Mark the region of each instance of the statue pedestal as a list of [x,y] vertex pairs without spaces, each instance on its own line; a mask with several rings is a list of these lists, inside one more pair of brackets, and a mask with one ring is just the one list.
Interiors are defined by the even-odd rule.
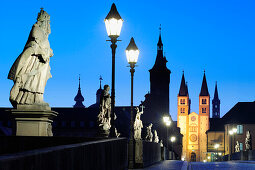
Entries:
[[50,110],[52,109],[48,106],[34,105],[19,105],[18,104],[17,109],[13,109],[11,110],[11,114],[14,118],[16,122],[16,129],[13,130],[16,132],[16,136],[53,136],[52,131],[52,127],[51,123],[53,122],[53,118],[57,116],[58,114],[57,112]]
[[141,140],[134,140],[135,144],[135,167],[138,168],[139,168],[143,167],[143,141]]

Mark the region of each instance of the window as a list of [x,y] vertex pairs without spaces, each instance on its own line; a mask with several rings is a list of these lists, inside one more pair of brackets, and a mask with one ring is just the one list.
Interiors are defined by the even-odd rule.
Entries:
[[240,147],[240,151],[244,150],[243,149],[243,143],[239,143]]
[[202,104],[207,104],[206,101],[206,99],[202,99]]
[[92,121],[90,121],[89,125],[91,126],[89,127],[94,127],[94,122]]
[[243,134],[243,125],[237,125],[237,134]]
[[206,113],[206,108],[202,108],[202,113]]
[[190,126],[190,130],[188,131],[193,132],[197,132],[197,127],[195,126]]
[[62,127],[66,127],[66,121],[62,121],[61,125],[62,123]]
[[185,108],[181,108],[180,111],[181,113],[185,113]]
[[74,128],[75,126],[75,121],[71,121],[71,127]]
[[80,121],[80,127],[84,127],[85,126],[85,122],[84,121]]
[[185,105],[185,99],[180,99],[180,103],[181,105]]

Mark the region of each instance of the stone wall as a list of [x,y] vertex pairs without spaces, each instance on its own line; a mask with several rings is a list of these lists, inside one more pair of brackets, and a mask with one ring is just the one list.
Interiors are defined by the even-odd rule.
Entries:
[[73,144],[57,146],[28,151],[5,155],[0,156],[0,170],[64,170],[123,170],[127,169],[128,162],[127,161],[127,138],[117,138],[115,139],[107,139]]
[[159,143],[158,143],[143,141],[143,166],[146,167],[150,165],[154,164],[160,161],[161,161],[161,148]]

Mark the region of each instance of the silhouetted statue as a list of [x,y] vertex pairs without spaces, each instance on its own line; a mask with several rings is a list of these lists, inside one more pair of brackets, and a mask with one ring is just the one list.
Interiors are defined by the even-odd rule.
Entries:
[[141,133],[143,126],[143,124],[140,118],[141,114],[143,114],[143,111],[139,111],[139,109],[140,108],[136,107],[137,112],[134,124],[134,138],[135,140],[139,140],[143,139],[141,137]]
[[151,122],[150,124],[147,128],[146,142],[147,141],[152,142],[153,138],[153,133],[151,132],[152,126],[153,125]]
[[102,93],[100,99],[99,112],[98,119],[97,121],[99,126],[99,130],[107,135],[109,135],[109,131],[111,126],[110,121],[111,123],[111,98],[109,92],[110,89],[109,85],[105,85]]
[[252,142],[251,138],[250,131],[247,131],[246,133],[246,137],[245,141],[246,151],[251,150],[252,150],[252,147],[251,140]]
[[43,99],[44,90],[48,79],[51,78],[50,67],[49,63],[51,59],[49,58],[53,56],[53,52],[48,41],[48,37],[51,32],[50,25],[50,16],[42,8],[39,14],[38,13],[37,22],[33,26],[26,44],[22,53],[18,57],[12,66],[10,70],[8,75],[8,79],[13,80],[14,84],[11,90],[10,95],[10,101],[12,105],[16,108],[18,104],[23,105],[34,105],[32,104],[41,105],[48,105],[48,103],[45,103]]

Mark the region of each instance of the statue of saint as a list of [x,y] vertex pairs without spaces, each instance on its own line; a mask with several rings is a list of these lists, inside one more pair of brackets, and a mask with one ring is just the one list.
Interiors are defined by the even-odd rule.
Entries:
[[245,141],[246,151],[251,150],[252,150],[251,139],[250,131],[247,131],[246,133],[246,137]]
[[163,145],[163,141],[161,139],[160,142],[160,146],[163,147],[165,147]]
[[110,88],[109,85],[105,85],[102,93],[100,99],[99,111],[98,120],[99,128],[104,131],[108,131],[110,129],[111,125],[110,121],[111,119],[111,98],[109,92]]
[[158,137],[157,132],[158,131],[154,130],[154,142],[157,143],[159,142],[159,138]]
[[152,125],[153,125],[151,122],[147,128],[147,130],[146,141],[151,142],[152,142],[153,138],[153,134],[151,130],[152,129]]
[[53,55],[53,51],[50,47],[48,37],[51,32],[50,25],[50,16],[42,8],[37,17],[37,22],[33,26],[25,46],[22,53],[18,57],[12,66],[10,70],[8,75],[8,79],[13,80],[14,84],[11,90],[10,95],[10,101],[14,108],[17,108],[17,104],[24,105],[48,105],[48,103],[45,103],[43,99],[44,90],[48,79],[51,78],[50,67],[49,63],[50,59]]
[[236,141],[235,152],[240,152],[240,145],[238,141]]
[[137,112],[134,124],[134,138],[135,140],[139,140],[143,139],[141,137],[141,133],[143,126],[143,124],[140,118],[141,114],[143,114],[143,111],[139,111],[139,109],[137,106],[136,109]]

